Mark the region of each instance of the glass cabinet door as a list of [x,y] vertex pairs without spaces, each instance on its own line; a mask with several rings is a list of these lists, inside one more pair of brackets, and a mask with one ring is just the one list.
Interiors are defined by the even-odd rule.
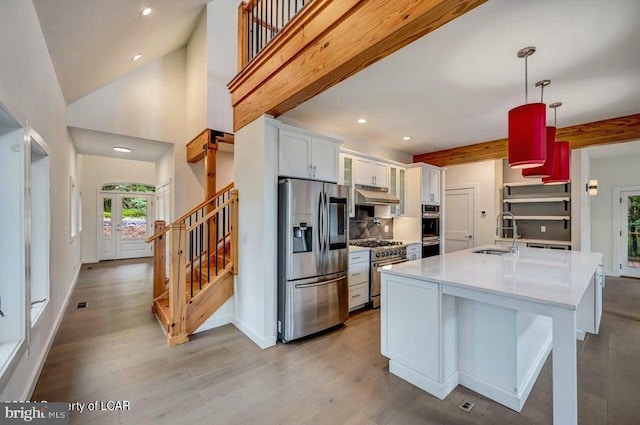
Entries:
[[348,207],[349,217],[355,217],[355,204],[354,206],[355,198],[354,173],[354,160],[353,156],[345,154],[340,154],[340,172],[340,184],[344,185],[349,187],[348,198]]
[[406,169],[391,165],[389,168],[389,193],[400,199],[400,204],[390,206],[390,214],[394,216],[400,216],[405,214],[405,191]]

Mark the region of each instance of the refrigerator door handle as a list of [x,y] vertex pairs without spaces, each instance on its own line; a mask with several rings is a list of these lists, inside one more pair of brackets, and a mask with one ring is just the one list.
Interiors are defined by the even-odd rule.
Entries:
[[323,197],[322,199],[323,192],[319,192],[318,209],[318,249],[319,267],[322,272],[324,270],[323,259],[323,252],[324,230],[324,225],[323,202]]
[[307,288],[321,286],[337,282],[341,280],[344,280],[346,276],[343,276],[336,278],[319,282],[304,284],[295,284],[295,288],[298,289],[303,288]]
[[325,221],[325,226],[324,233],[325,231],[324,240],[324,255],[328,255],[329,239],[330,227],[330,223],[329,206],[327,200],[326,192],[323,192],[324,207]]

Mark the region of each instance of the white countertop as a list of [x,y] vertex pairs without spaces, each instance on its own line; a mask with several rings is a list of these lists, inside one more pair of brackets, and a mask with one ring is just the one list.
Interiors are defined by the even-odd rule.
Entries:
[[498,255],[480,254],[471,252],[485,248],[505,249],[503,247],[489,245],[384,267],[381,272],[462,287],[548,305],[554,305],[575,310],[589,285],[593,274],[602,260],[602,254],[578,251],[550,250],[535,248],[520,248],[518,255],[510,254]]

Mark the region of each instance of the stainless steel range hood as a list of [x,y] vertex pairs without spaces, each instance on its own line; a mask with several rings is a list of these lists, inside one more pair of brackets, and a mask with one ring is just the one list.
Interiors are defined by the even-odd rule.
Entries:
[[400,200],[396,197],[388,192],[388,188],[381,188],[356,185],[355,190],[356,194],[355,205],[390,205],[399,204]]

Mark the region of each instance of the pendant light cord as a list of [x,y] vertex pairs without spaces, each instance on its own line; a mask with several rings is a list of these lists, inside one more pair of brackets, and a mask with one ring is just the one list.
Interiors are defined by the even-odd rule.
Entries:
[[528,65],[527,67],[528,61],[527,63],[528,58],[529,57],[525,56],[525,104],[529,103],[528,102]]

